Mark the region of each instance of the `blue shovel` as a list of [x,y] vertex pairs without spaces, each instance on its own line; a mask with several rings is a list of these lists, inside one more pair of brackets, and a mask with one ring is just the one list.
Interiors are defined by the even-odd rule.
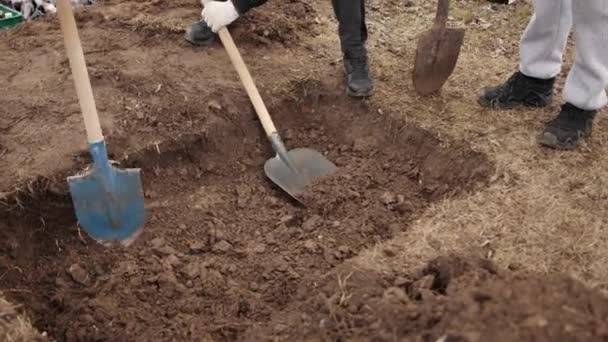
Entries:
[[105,141],[103,137],[81,45],[71,5],[69,0],[57,0],[57,10],[60,23],[75,85],[85,124],[90,153],[94,162],[93,167],[82,175],[72,176],[67,179],[77,219],[80,225],[92,238],[101,242],[108,242],[117,241],[127,246],[138,236],[145,219],[143,192],[139,169],[120,170],[112,167],[108,158]]

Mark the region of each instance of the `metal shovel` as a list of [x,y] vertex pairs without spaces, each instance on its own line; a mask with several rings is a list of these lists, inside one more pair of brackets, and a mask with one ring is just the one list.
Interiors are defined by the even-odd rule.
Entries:
[[252,103],[275,152],[276,156],[267,161],[264,168],[267,176],[276,184],[286,192],[297,200],[299,194],[303,193],[314,180],[334,173],[338,168],[318,152],[308,148],[298,148],[288,151],[284,145],[275,127],[253,80],[230,34],[226,28],[222,28],[218,33],[221,40],[239,76]]
[[81,227],[94,239],[107,242],[112,241],[118,241],[125,245],[131,243],[139,233],[145,217],[143,193],[139,169],[118,170],[112,167],[108,159],[105,141],[102,132],[80,41],[70,1],[66,0],[57,0],[58,14],[74,81],[85,124],[90,151],[94,164],[92,169],[83,175],[72,176],[67,179],[77,219]]
[[422,95],[428,95],[441,89],[444,84],[452,73],[457,62],[464,37],[464,29],[450,29],[446,28],[449,9],[449,0],[438,0],[437,11],[433,26],[430,30],[426,31],[420,35],[418,42],[415,59],[415,65],[413,75],[413,81],[416,91]]

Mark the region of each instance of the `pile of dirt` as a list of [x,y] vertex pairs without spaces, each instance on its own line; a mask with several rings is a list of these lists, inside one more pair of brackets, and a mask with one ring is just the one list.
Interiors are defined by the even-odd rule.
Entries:
[[318,340],[329,341],[346,340],[369,341],[452,341],[457,342],[498,341],[605,341],[608,337],[608,298],[576,281],[564,276],[540,276],[529,274],[520,274],[498,269],[488,260],[467,257],[445,256],[432,261],[425,267],[417,271],[405,270],[384,274],[354,268],[345,264],[331,272],[319,286],[318,293],[304,301],[292,304],[265,326],[252,329],[253,340],[268,340],[272,338],[283,340]]

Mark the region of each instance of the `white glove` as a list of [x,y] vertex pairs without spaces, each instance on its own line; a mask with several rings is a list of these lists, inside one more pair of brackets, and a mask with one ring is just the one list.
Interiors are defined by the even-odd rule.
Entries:
[[231,0],[220,2],[221,1],[202,0],[204,8],[201,13],[202,17],[211,30],[216,33],[220,30],[234,21],[239,17],[239,13],[234,6]]

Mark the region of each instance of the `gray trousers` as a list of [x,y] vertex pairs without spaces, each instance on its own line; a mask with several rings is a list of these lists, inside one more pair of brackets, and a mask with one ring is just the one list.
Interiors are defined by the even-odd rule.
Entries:
[[535,12],[522,37],[520,51],[520,71],[527,76],[544,79],[555,77],[561,72],[563,54],[570,31],[574,24],[575,58],[574,64],[567,77],[563,95],[565,101],[585,110],[594,110],[599,109],[608,103],[608,99],[605,90],[608,86],[608,0],[534,0],[534,8]]

